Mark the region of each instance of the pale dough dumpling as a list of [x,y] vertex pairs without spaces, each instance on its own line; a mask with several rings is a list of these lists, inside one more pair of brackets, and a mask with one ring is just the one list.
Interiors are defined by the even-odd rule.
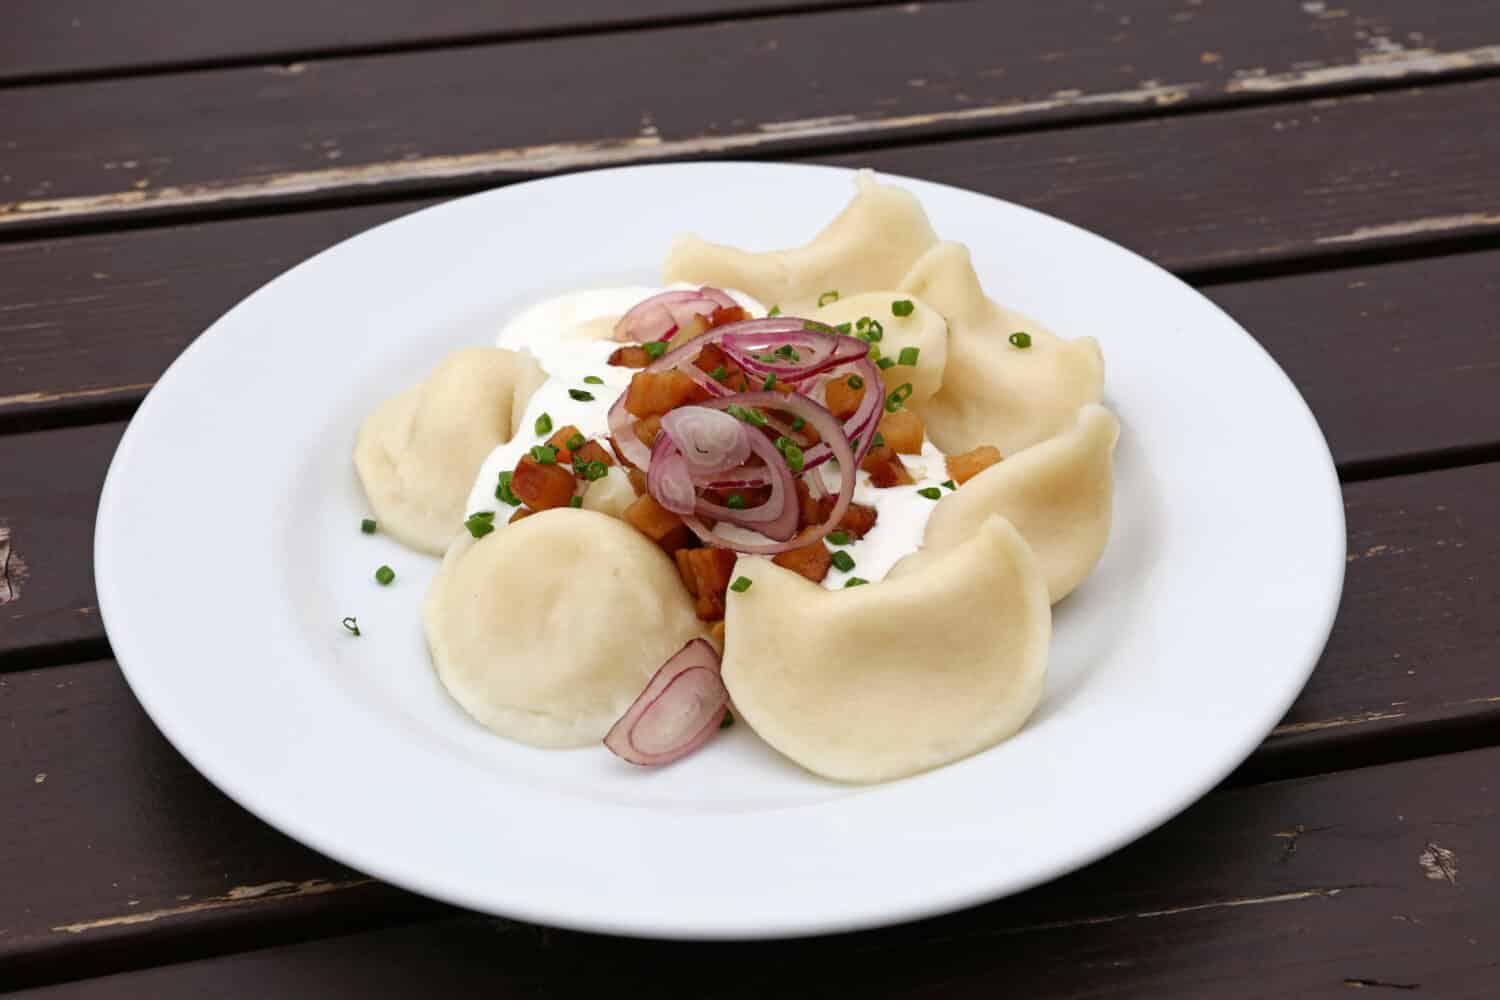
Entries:
[[995,516],[977,527],[968,544],[933,557],[913,556],[918,568],[870,585],[833,592],[760,558],[740,558],[734,572],[753,581],[746,591],[728,593],[723,677],[738,713],[773,747],[810,771],[842,782],[878,782],[918,773],[976,753],[1016,733],[1035,709],[1042,692],[1051,622],[1046,584],[1026,543],[1009,523]]
[[535,514],[475,541],[464,536],[450,551],[424,602],[425,637],[440,679],[454,699],[478,721],[501,736],[538,747],[563,748],[597,743],[644,689],[656,670],[688,641],[702,634],[693,604],[670,558],[633,528],[612,517],[585,510],[557,509]]
[[740,289],[766,305],[779,305],[784,314],[805,316],[816,307],[820,294],[835,290],[844,295],[894,286],[921,254],[938,240],[918,200],[907,191],[877,183],[869,170],[856,175],[856,196],[811,242],[799,248],[756,253],[707,242],[693,235],[677,239],[664,266],[664,280]]
[[998,514],[1011,522],[1028,543],[1046,580],[1052,603],[1060,600],[1080,584],[1100,559],[1110,534],[1113,490],[1113,452],[1119,433],[1119,421],[1105,407],[1093,403],[1080,409],[1073,426],[1061,434],[1023,450],[983,471],[937,503],[926,525],[921,551],[936,553],[967,546],[977,530],[989,518]]
[[417,550],[440,555],[454,538],[468,512],[463,509],[476,475],[489,453],[516,433],[529,398],[546,376],[529,354],[488,347],[470,347],[449,355],[426,379],[386,400],[367,417],[357,436],[354,459],[363,488],[383,532]]
[[[841,298],[836,302],[815,311],[808,317],[836,327],[843,323],[856,324],[866,316],[881,323],[882,338],[876,345],[884,357],[897,361],[903,348],[915,348],[918,352],[916,366],[896,364],[883,370],[882,376],[888,390],[908,382],[914,387],[907,404],[916,407],[935,394],[941,386],[946,365],[948,330],[946,320],[936,308],[906,292],[876,291]],[[914,309],[908,316],[898,317],[892,313],[892,303],[899,300],[911,301]]]
[[[924,419],[929,437],[944,453],[960,453],[981,445],[994,445],[1007,456],[1064,430],[1082,404],[1100,401],[1104,361],[1094,338],[1063,340],[1023,315],[1008,310],[987,298],[973,269],[968,250],[958,243],[942,243],[925,253],[897,287],[937,308],[950,323],[943,386],[931,399],[913,407]],[[1013,347],[1008,338],[1014,332],[1027,332],[1031,339],[1028,348]]]

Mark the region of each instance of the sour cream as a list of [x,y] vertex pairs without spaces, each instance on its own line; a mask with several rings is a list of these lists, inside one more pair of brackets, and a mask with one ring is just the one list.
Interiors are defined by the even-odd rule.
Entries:
[[[481,468],[468,500],[467,512],[495,512],[498,529],[514,510],[495,496],[500,474],[514,469],[524,455],[565,426],[573,425],[587,439],[608,435],[608,413],[637,370],[608,364],[608,358],[621,344],[610,337],[617,319],[640,301],[666,290],[691,286],[678,285],[669,287],[623,286],[576,291],[541,302],[516,315],[500,332],[495,346],[531,353],[548,377],[529,400],[517,436],[493,450]],[[934,486],[946,495],[944,454],[926,441],[921,456],[903,456],[915,485],[876,489],[865,471],[858,470],[854,501],[877,509],[876,525],[862,539],[831,549],[848,553],[855,565],[847,572],[832,567],[822,585],[840,590],[851,576],[874,582],[883,578],[900,558],[918,549],[935,502],[917,491]],[[729,294],[753,315],[764,316],[766,308],[748,296],[731,290]],[[832,462],[819,468],[830,491],[837,493],[840,473]],[[536,434],[537,422],[546,414],[552,430]]]

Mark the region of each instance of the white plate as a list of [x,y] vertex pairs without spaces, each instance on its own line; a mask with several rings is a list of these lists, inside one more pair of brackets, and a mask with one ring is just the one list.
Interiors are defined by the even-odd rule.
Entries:
[[[182,754],[236,801],[275,827],[346,864],[420,893],[493,914],[594,931],[687,938],[750,938],[847,930],[931,915],[1015,892],[1083,865],[1149,831],[1211,788],[1259,743],[1299,692],[1326,640],[1342,584],[1343,504],[1326,443],[1294,386],[1239,325],[1174,277],[1115,245],[1055,219],[971,192],[908,179],[942,237],[967,243],[989,293],[1069,336],[1096,335],[1107,359],[1107,400],[1121,417],[1115,533],[1096,573],[1056,611],[1052,663],[1042,707],[1019,736],[975,758],[893,785],[851,789],[816,779],[775,755],[742,724],[681,765],[646,773],[598,749],[548,753],[505,742],[470,721],[434,680],[420,633],[417,607],[436,563],[358,530],[366,513],[349,454],[361,417],[460,344],[489,344],[504,319],[526,303],[579,286],[653,281],[672,237],[684,231],[761,250],[806,240],[852,195],[851,174],[824,167],[728,163],[649,166],[563,176],[463,198],[376,228],[291,269],[235,307],[182,354],[147,398],[120,445],[101,500],[96,539],[98,598],[115,653],[144,708]],[[383,562],[396,568],[397,583],[381,589],[371,574]],[[365,634],[356,640],[339,623],[356,615]]]

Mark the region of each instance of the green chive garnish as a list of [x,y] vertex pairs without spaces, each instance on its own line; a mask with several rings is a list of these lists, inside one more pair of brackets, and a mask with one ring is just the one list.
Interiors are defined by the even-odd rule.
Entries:
[[864,386],[863,378],[856,374],[848,376],[845,383],[852,389],[862,389]]
[[841,571],[848,572],[852,570],[855,565],[855,561],[846,551],[838,550],[833,553],[831,559],[833,565]]
[[886,442],[883,436],[883,434],[877,431],[872,440],[872,447],[878,448],[885,446]]
[[826,537],[831,544],[841,546],[848,545],[852,542],[848,533],[840,530],[836,530],[829,533]]
[[493,531],[495,514],[491,512],[479,512],[470,515],[463,524],[473,538],[481,538]]
[[710,374],[713,379],[722,381],[728,374],[727,369],[723,364],[716,366]]
[[957,486],[953,479],[942,481],[942,486],[950,490],[956,490]]
[[822,293],[819,297],[817,303],[820,308],[839,300],[839,292],[836,290],[830,290]]
[[917,491],[918,494],[930,500],[938,500],[941,496],[941,490],[936,487],[925,487]]
[[570,507],[577,509],[582,508],[583,499],[582,496],[576,495],[570,498]]
[[581,432],[576,432],[569,437],[565,443],[569,451],[574,451],[583,447],[585,443],[585,439]]
[[603,385],[604,381],[601,377],[594,375],[588,375],[583,380],[586,384]]
[[725,409],[729,414],[745,422],[757,427],[765,427],[767,421],[763,414],[755,410],[746,408],[737,404],[731,404]]
[[513,507],[521,505],[521,500],[512,492],[511,485],[513,474],[512,470],[499,473],[499,481],[495,493],[497,499]]
[[356,617],[346,617],[341,622],[342,626],[354,636],[358,638],[361,634]]
[[889,412],[895,412],[900,409],[912,394],[913,390],[911,383],[903,383],[886,398],[885,409]]
[[868,583],[868,581],[862,578],[856,577],[851,577],[845,580],[844,587],[847,588],[864,585]]
[[742,593],[748,590],[752,585],[752,581],[748,578],[743,576],[739,576],[730,584],[730,589],[738,593]]
[[744,498],[741,494],[736,493],[731,495],[727,498],[725,506],[731,509],[738,510],[742,510],[746,508],[746,502]]
[[395,580],[395,573],[393,569],[387,565],[381,565],[375,573],[375,578],[377,582],[383,586],[388,585]]
[[767,318],[773,318],[779,316],[781,313],[781,309],[779,305],[773,305],[767,313]]
[[797,415],[792,421],[790,426],[793,431],[800,431],[805,427],[806,423],[805,419]]
[[556,465],[559,452],[556,447],[544,444],[532,447],[529,453],[533,460],[539,464],[546,465]]
[[544,412],[535,420],[534,429],[537,436],[544,436],[550,433],[553,428],[553,421],[549,414]]
[[569,389],[569,395],[573,400],[582,402],[593,401],[595,398],[593,394],[585,390],[573,389]]
[[361,532],[367,534],[374,534],[377,529],[377,522],[373,519],[366,518],[361,521]]
[[882,340],[883,336],[883,325],[878,321],[867,316],[862,318],[856,323],[857,336],[872,343]]
[[866,330],[869,326],[872,319],[868,316],[864,316],[857,321],[856,328],[861,331]]
[[892,359],[888,357],[882,357],[876,360],[878,367],[884,370],[894,366],[896,362]]
[[667,345],[665,341],[657,341],[653,342],[648,342],[643,345],[643,349],[651,360],[655,360],[660,358],[666,353]]
[[776,377],[775,373],[768,373],[762,387],[762,391],[768,391],[773,389],[776,383]]
[[1031,337],[1029,333],[1025,332],[1014,332],[1009,337],[1009,341],[1013,346],[1023,349],[1031,347]]
[[914,310],[914,304],[909,300],[897,300],[892,302],[891,308],[893,316],[900,317],[910,316]]
[[800,473],[803,469],[805,457],[801,447],[789,437],[781,436],[776,440],[776,445],[786,460],[789,468],[794,473]]
[[919,348],[913,346],[909,346],[901,349],[898,356],[898,364],[906,366],[914,366],[918,364]]
[[835,326],[835,328],[840,334],[847,335],[851,333],[851,325],[848,321]]
[[788,344],[775,348],[774,355],[787,359],[797,360],[798,356],[793,346]]
[[724,730],[732,727],[734,723],[734,719],[732,713],[725,711],[718,728],[720,730]]
[[575,462],[575,471],[581,478],[591,482],[604,478],[608,473],[608,467],[603,461],[593,460],[595,461]]

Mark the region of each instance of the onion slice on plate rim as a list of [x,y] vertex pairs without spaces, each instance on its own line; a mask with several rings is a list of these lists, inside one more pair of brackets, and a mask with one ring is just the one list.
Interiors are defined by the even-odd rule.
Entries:
[[642,766],[658,766],[672,763],[702,746],[718,731],[728,706],[729,695],[720,677],[720,656],[707,640],[700,638],[689,641],[657,670],[644,690],[604,738],[604,745],[623,760]]
[[720,308],[732,308],[738,305],[735,300],[722,290],[707,286],[694,290],[672,290],[649,297],[633,307],[618,322],[614,330],[616,339],[641,343],[668,340],[674,336],[682,325],[695,317],[711,315]]

